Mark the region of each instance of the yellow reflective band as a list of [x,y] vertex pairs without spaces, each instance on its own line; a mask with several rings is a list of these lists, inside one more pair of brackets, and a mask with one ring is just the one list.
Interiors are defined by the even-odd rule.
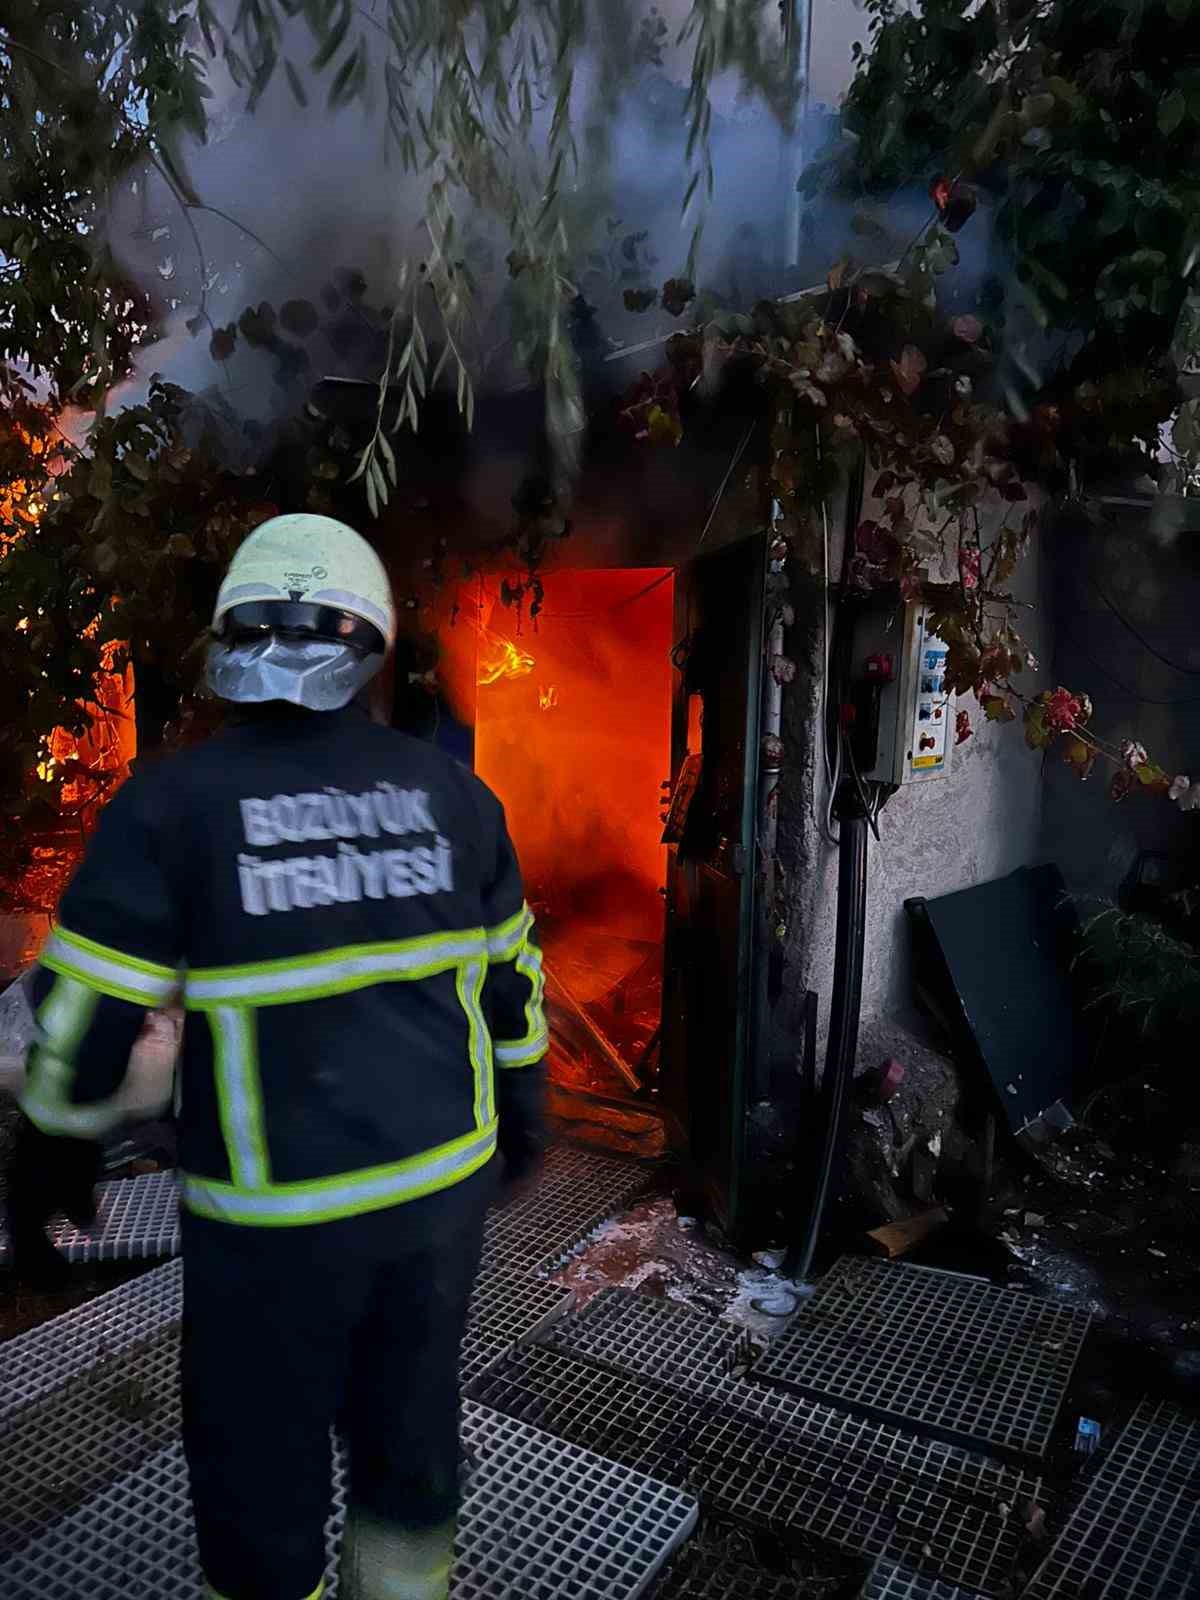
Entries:
[[142,960],[78,935],[60,926],[47,942],[39,956],[40,963],[50,970],[83,983],[101,994],[147,1007],[159,1007],[167,1001],[178,987],[179,975],[174,969]]
[[495,1066],[505,1070],[535,1065],[543,1059],[549,1050],[550,1038],[548,1031],[520,1041],[506,1042],[497,1042],[494,1047]]
[[493,928],[487,930],[487,953],[490,961],[500,963],[514,959],[524,947],[534,922],[533,914],[526,903],[518,912],[504,922]]
[[232,1184],[181,1173],[180,1192],[182,1203],[196,1215],[242,1225],[282,1227],[312,1224],[362,1214],[435,1193],[464,1180],[489,1162],[496,1150],[496,1122],[448,1144],[393,1164],[317,1180],[267,1185],[258,1190],[246,1190]]
[[218,1099],[219,1117],[233,1181],[239,1188],[262,1189],[270,1180],[253,1008],[224,1006],[208,1014],[213,1040],[214,1076]]
[[81,1043],[101,998],[98,991],[79,980],[59,975],[36,1013],[40,1036],[30,1052],[27,1082],[19,1101],[26,1115],[45,1133],[58,1137],[100,1138],[121,1120],[123,1112],[115,1099],[75,1105],[71,1098],[76,1079],[76,1060]]
[[470,929],[412,939],[338,948],[300,957],[239,966],[189,970],[184,1000],[188,1009],[210,1009],[214,1006],[244,1004],[257,1006],[290,1003],[348,992],[380,982],[420,979],[455,970],[462,961],[483,958],[487,947],[483,929]]
[[494,1058],[497,1066],[508,1069],[533,1065],[542,1059],[549,1049],[550,1037],[544,1006],[545,979],[540,949],[528,941],[516,959],[516,970],[530,982],[530,993],[525,1007],[526,1033],[522,1039],[495,1041]]
[[339,1592],[346,1594],[346,1600],[447,1600],[453,1563],[456,1528],[453,1522],[436,1529],[421,1530],[409,1529],[373,1518],[353,1506],[348,1508],[339,1567]]
[[[205,1580],[202,1591],[202,1600],[226,1600],[225,1596],[221,1595],[212,1585]],[[321,1600],[325,1592],[325,1581],[324,1576],[318,1585],[304,1600]]]
[[494,1120],[494,1072],[491,1037],[482,1011],[482,994],[488,968],[483,960],[462,963],[458,969],[456,991],[468,1022],[468,1050],[474,1078],[474,1110],[476,1127],[482,1129]]

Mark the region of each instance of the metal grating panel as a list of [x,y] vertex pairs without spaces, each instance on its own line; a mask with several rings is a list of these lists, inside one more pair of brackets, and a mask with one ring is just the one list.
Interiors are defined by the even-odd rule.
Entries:
[[779,1431],[746,1417],[727,1412],[705,1421],[693,1443],[689,1484],[711,1508],[779,1535],[803,1534],[867,1556],[884,1556],[985,1593],[1003,1593],[1020,1549],[1020,1519],[1009,1515],[1010,1502],[972,1495],[950,1471],[940,1484],[906,1476],[899,1461],[857,1450],[849,1429],[839,1434],[839,1422],[872,1427],[861,1419],[832,1417],[825,1437],[817,1440],[796,1430]]
[[[695,1525],[698,1507],[686,1496],[477,1406],[465,1407],[464,1432],[477,1461],[472,1490],[462,1508],[453,1600],[629,1600],[643,1592]],[[200,1600],[200,1582],[182,1447],[173,1444],[57,1522],[19,1554],[0,1560],[0,1589],[8,1600]],[[336,1553],[345,1514],[344,1484],[336,1473],[334,1509],[327,1531],[329,1600],[337,1600]]]
[[[111,1482],[82,1505],[55,1522],[18,1554],[0,1560],[0,1591],[7,1600],[203,1600],[186,1465],[181,1444],[175,1442],[147,1459],[138,1468]],[[344,1465],[335,1457],[332,1513],[326,1528],[327,1574],[326,1600],[337,1600],[336,1562],[346,1510]]]
[[0,1457],[0,1505],[4,1506],[0,1534],[0,1556],[20,1550],[69,1511],[93,1498],[176,1440],[181,1428],[178,1324],[165,1324],[143,1341],[125,1348],[76,1377],[11,1422]]
[[598,1294],[583,1311],[552,1322],[537,1337],[536,1343],[609,1371],[622,1372],[760,1419],[772,1427],[796,1429],[839,1453],[851,1447],[864,1461],[945,1490],[946,1486],[989,1502],[1011,1503],[1040,1495],[1042,1479],[981,1455],[846,1414],[784,1389],[777,1389],[736,1376],[746,1355],[743,1337],[726,1324],[689,1308],[618,1288]]
[[1169,1404],[1144,1401],[1102,1461],[1026,1592],[1027,1600],[1177,1600],[1200,1590],[1200,1420],[1190,1418]]
[[715,1552],[693,1543],[686,1548],[655,1591],[654,1600],[802,1600],[813,1593],[811,1589],[801,1587],[794,1579],[721,1558]]
[[615,1287],[596,1295],[580,1313],[556,1323],[539,1340],[548,1347],[611,1371],[632,1373],[671,1385],[693,1395],[717,1396],[724,1389],[744,1347],[744,1339],[729,1325],[687,1307]]
[[151,1338],[166,1325],[178,1321],[182,1313],[183,1264],[177,1260],[149,1272],[0,1345],[0,1421],[60,1389],[68,1381],[120,1351]]
[[876,1566],[863,1593],[863,1600],[971,1600],[971,1596],[963,1589],[913,1570],[880,1561]]
[[811,1535],[853,1552],[893,1558],[986,1591],[1002,1590],[1019,1552],[1021,1519],[1014,1512],[1029,1500],[1046,1501],[1041,1479],[977,1455],[810,1402],[797,1401],[798,1424],[759,1420],[712,1399],[572,1360],[559,1351],[532,1344],[498,1363],[472,1385],[471,1396],[534,1425],[666,1481],[695,1489],[709,1508],[780,1536]]
[[925,1429],[938,1436],[981,1443],[1006,1453],[1039,1456],[1045,1452],[1091,1317],[1089,1312],[928,1269],[848,1257],[838,1262],[786,1332],[775,1341],[755,1369],[755,1378]]
[[458,1565],[451,1592],[458,1600],[621,1600],[643,1593],[673,1553],[693,1531],[699,1508],[692,1497],[469,1402],[464,1408],[464,1439],[481,1460],[461,1517]]
[[548,1152],[542,1177],[535,1192],[490,1217],[485,1234],[485,1260],[508,1253],[507,1265],[548,1272],[566,1260],[605,1221],[636,1198],[648,1185],[648,1173],[634,1163],[564,1146],[555,1146]]
[[668,1483],[683,1484],[687,1476],[687,1440],[695,1431],[700,1415],[698,1407],[673,1391],[576,1362],[551,1350],[532,1345],[510,1355],[471,1385],[470,1397],[522,1421]]
[[463,1341],[460,1365],[460,1382],[465,1387],[495,1361],[523,1341],[532,1338],[571,1304],[570,1296],[554,1286],[507,1274],[485,1271],[477,1281],[471,1305],[467,1330]]
[[[85,1231],[62,1219],[48,1232],[52,1243],[71,1264],[156,1259],[179,1254],[179,1237],[177,1187],[174,1172],[162,1172],[121,1180],[113,1180],[97,1186],[99,1217],[91,1229]],[[7,1262],[9,1253],[8,1237],[0,1235],[0,1265]]]

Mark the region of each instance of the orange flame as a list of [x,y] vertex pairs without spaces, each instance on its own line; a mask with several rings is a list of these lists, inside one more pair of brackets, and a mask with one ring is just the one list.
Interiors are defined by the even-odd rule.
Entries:
[[[529,675],[533,670],[535,663],[532,657],[509,640],[505,640],[485,630],[480,630],[481,650],[477,680],[479,687],[489,686],[503,679],[515,679]],[[487,651],[487,657],[482,654],[483,649]]]
[[552,684],[547,688],[543,689],[540,685],[538,692],[539,709],[546,711],[553,709],[559,704],[558,690],[556,685]]

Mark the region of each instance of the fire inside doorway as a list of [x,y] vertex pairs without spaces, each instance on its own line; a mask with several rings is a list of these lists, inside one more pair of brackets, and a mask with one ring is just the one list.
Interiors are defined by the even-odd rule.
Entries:
[[456,718],[474,730],[474,768],[505,806],[542,941],[552,1035],[550,1072],[557,1090],[609,1105],[653,1100],[661,1041],[667,852],[662,842],[662,805],[671,771],[672,664],[674,581],[673,569],[615,569],[558,571],[546,579],[544,605],[536,617],[503,602],[500,579],[477,578],[459,590],[452,616],[440,631],[443,683]]

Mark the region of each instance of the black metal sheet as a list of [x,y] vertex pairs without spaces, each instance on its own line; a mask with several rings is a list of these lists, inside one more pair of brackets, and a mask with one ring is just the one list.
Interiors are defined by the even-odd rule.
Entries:
[[980,1060],[995,1088],[1003,1112],[1013,1130],[1018,1132],[1054,1103],[1070,1099],[1080,1041],[1069,969],[1077,920],[1065,899],[1065,884],[1056,866],[1046,865],[1021,869],[1003,878],[935,899],[921,898],[905,902],[913,928],[918,983],[952,1025],[962,1048]]

